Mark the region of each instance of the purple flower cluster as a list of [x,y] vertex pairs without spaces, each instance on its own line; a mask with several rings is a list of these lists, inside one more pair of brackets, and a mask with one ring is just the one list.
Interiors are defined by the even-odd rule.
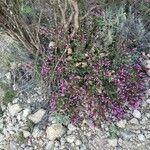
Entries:
[[[53,84],[51,89],[49,106],[52,111],[56,111],[62,114],[66,114],[69,116],[72,123],[76,123],[80,121],[85,118],[91,120],[92,124],[97,125],[100,123],[102,116],[108,116],[105,114],[110,114],[116,118],[119,119],[123,118],[127,111],[131,107],[134,109],[138,109],[141,104],[143,100],[143,93],[145,89],[144,82],[145,75],[141,66],[137,63],[133,65],[127,65],[122,67],[117,70],[113,70],[113,62],[107,58],[100,60],[94,59],[100,54],[96,54],[89,52],[87,57],[83,57],[79,63],[80,59],[72,59],[68,61],[65,55],[60,61],[58,56],[55,54],[51,54],[48,60],[43,63],[41,73],[44,78],[49,75],[51,75],[51,71],[55,73],[54,78]],[[76,64],[81,64],[86,62],[87,66],[81,65],[76,67]],[[59,59],[59,62],[56,67],[53,65],[58,62]],[[84,115],[82,116],[78,115],[82,112]],[[53,69],[55,68],[55,71]]]
[[44,77],[48,76],[50,70],[49,65],[50,64],[46,61],[47,62],[44,62],[42,66],[41,73],[42,77]]
[[126,104],[129,108],[129,105],[133,107],[131,108],[138,109],[143,100],[144,96],[145,87],[144,82],[145,74],[142,68],[139,64],[136,64],[132,66],[126,66],[119,69],[116,76],[115,81],[116,87],[117,85],[118,93],[118,99],[120,99],[123,104],[128,103]]

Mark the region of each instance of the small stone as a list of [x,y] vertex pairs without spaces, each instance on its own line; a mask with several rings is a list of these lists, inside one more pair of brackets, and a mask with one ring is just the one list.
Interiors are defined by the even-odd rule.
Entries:
[[117,146],[117,139],[108,139],[108,142],[110,146],[115,147]]
[[53,141],[49,141],[46,146],[45,150],[50,150],[54,148],[54,142]]
[[132,124],[134,124],[138,125],[139,123],[139,121],[135,118],[131,119],[129,122]]
[[22,115],[22,120],[26,120],[26,118],[30,113],[31,111],[29,107],[25,109],[24,108]]
[[69,123],[68,128],[70,131],[75,131],[76,129],[76,127],[74,125],[70,124]]
[[142,118],[141,117],[141,113],[137,110],[134,110],[133,112],[133,116],[138,119]]
[[56,43],[52,41],[50,41],[49,44],[49,48],[54,48],[56,45]]
[[38,130],[40,129],[36,127],[33,129],[32,136],[35,138],[40,137],[42,135],[43,131],[42,130]]
[[50,126],[48,126],[46,130],[47,138],[51,140],[55,140],[56,138],[60,138],[66,131],[66,130],[62,125],[58,124],[53,124]]
[[61,138],[60,141],[61,145],[64,145],[66,141],[64,138]]
[[12,142],[10,142],[9,145],[9,150],[17,150],[17,146],[16,143]]
[[17,64],[15,62],[11,62],[10,65],[10,67],[13,71],[17,66]]
[[150,69],[150,60],[145,60],[143,63],[145,68]]
[[46,112],[44,109],[39,109],[38,111],[33,114],[29,115],[29,117],[28,118],[35,123],[36,123],[40,122],[42,118]]
[[74,135],[70,135],[66,137],[66,141],[69,143],[73,143],[74,142],[76,137]]
[[139,134],[138,137],[138,139],[142,142],[146,141],[145,140],[145,136],[143,134]]
[[83,144],[80,146],[80,150],[87,150],[86,146]]
[[149,105],[150,103],[150,99],[147,99],[146,101]]
[[119,120],[121,121],[117,122],[117,126],[121,128],[125,128],[127,121],[125,120]]
[[75,144],[78,146],[82,144],[83,143],[79,140],[76,140]]
[[89,137],[91,137],[92,132],[91,134],[91,132],[87,132],[86,135]]
[[4,135],[0,133],[0,142],[4,140]]
[[22,110],[22,109],[19,104],[13,104],[15,105],[10,105],[8,109],[11,115],[14,116],[15,115]]
[[23,136],[26,138],[30,136],[30,132],[29,132],[25,130],[23,132]]
[[142,124],[147,124],[145,123],[149,120],[147,119],[149,118],[145,117],[139,122]]

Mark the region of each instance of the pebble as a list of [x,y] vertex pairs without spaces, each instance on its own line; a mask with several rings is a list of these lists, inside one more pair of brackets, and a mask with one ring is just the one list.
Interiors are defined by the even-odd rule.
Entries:
[[76,127],[74,125],[70,124],[69,123],[68,128],[70,131],[75,131],[76,129]]
[[46,112],[44,109],[39,109],[38,111],[33,114],[29,115],[28,118],[29,119],[35,123],[36,123],[40,122]]
[[22,120],[26,120],[26,118],[30,113],[31,111],[29,107],[27,108],[25,108],[22,113]]
[[138,138],[141,142],[145,141],[145,136],[142,134],[140,134],[139,133]]
[[113,147],[116,147],[117,145],[117,139],[108,139],[108,144]]
[[134,118],[130,120],[129,123],[138,125],[139,123],[139,121],[135,118]]
[[46,130],[47,138],[51,140],[55,140],[56,138],[60,138],[66,131],[66,130],[62,125],[58,124],[53,124],[50,126],[48,126]]
[[147,99],[146,101],[149,105],[150,103],[150,99]]
[[78,146],[82,144],[83,143],[79,140],[76,140],[75,144]]
[[19,104],[13,104],[15,105],[10,105],[8,109],[10,114],[13,116],[15,115],[22,110],[22,109]]
[[50,150],[54,148],[54,142],[53,141],[49,141],[46,146],[45,150]]
[[141,117],[141,115],[140,111],[136,110],[133,111],[133,116],[138,119],[142,118]]
[[76,137],[74,135],[70,135],[66,137],[66,141],[69,143],[73,143],[75,141]]
[[30,132],[26,131],[25,129],[23,132],[23,136],[26,138],[30,136],[31,135]]
[[121,128],[125,128],[127,121],[125,120],[119,120],[121,121],[117,122],[117,126]]

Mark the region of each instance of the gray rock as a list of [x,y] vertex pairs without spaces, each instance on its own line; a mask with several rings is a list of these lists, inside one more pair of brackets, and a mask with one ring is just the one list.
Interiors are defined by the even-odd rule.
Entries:
[[61,138],[60,141],[61,145],[64,145],[66,141],[65,138]]
[[4,123],[3,124],[3,119],[4,118],[0,119],[0,130],[3,129]]
[[13,104],[15,105],[10,105],[8,109],[11,115],[13,116],[20,112],[22,109],[19,104]]
[[26,131],[25,129],[23,132],[23,136],[26,138],[30,136],[31,135],[30,132]]
[[86,146],[83,144],[80,146],[80,150],[87,150]]
[[35,123],[37,123],[41,121],[43,117],[46,112],[44,109],[39,109],[38,111],[33,114],[29,115],[28,118],[29,119]]
[[41,129],[40,131],[38,127],[36,127],[33,129],[32,136],[35,138],[42,136],[43,132]]
[[117,122],[117,126],[121,128],[125,128],[127,121],[125,120],[121,120]]
[[47,138],[51,140],[55,140],[56,138],[60,138],[66,131],[66,130],[62,125],[58,124],[53,124],[50,126],[48,126],[46,130]]
[[133,112],[133,116],[138,119],[142,118],[141,117],[141,113],[137,110],[134,110]]
[[81,141],[77,139],[75,143],[77,146],[81,145],[83,143]]
[[54,147],[54,141],[49,141],[46,146],[45,150],[52,150]]
[[73,143],[75,141],[76,137],[74,135],[70,135],[66,137],[66,141],[69,143]]
[[0,142],[4,140],[4,135],[0,133]]
[[150,99],[147,99],[146,101],[149,105],[150,103]]
[[139,134],[138,137],[139,141],[144,142],[145,140],[145,136],[143,134]]
[[70,131],[75,131],[76,129],[76,127],[74,125],[70,124],[69,123],[68,128]]
[[138,125],[139,123],[139,121],[135,118],[131,119],[129,122],[132,124],[134,124]]
[[144,60],[144,62],[143,63],[145,68],[150,69],[150,60]]
[[108,144],[113,147],[116,147],[117,145],[117,139],[108,139]]
[[9,150],[17,150],[17,144],[14,142],[10,142],[9,146]]
[[29,107],[25,109],[24,109],[22,113],[22,120],[26,120],[26,118],[30,113],[31,111]]

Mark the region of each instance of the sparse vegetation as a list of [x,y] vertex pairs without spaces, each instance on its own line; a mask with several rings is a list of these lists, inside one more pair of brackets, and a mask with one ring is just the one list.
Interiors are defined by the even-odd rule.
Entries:
[[15,97],[16,94],[14,93],[16,92],[10,89],[8,90],[6,90],[3,98],[3,102],[6,106],[7,104],[12,102],[14,97]]

